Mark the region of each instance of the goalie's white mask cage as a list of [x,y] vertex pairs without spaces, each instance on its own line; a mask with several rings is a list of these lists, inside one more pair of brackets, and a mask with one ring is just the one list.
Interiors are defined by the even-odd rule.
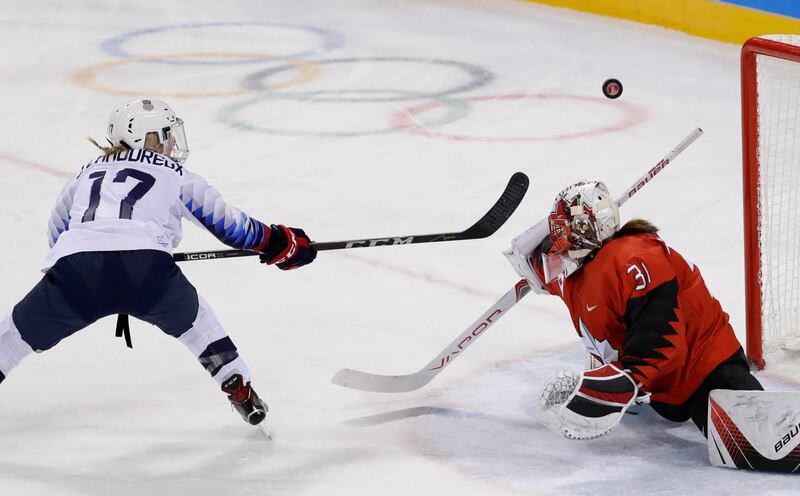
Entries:
[[800,348],[800,35],[766,35],[748,40],[742,48],[741,63],[743,150],[744,226],[747,328],[747,356],[761,369],[764,365],[764,355],[780,348]]

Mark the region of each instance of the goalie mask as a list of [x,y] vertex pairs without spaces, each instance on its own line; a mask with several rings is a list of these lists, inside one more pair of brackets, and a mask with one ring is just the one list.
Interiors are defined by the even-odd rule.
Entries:
[[618,207],[604,183],[599,181],[576,183],[561,191],[556,197],[549,218],[550,239],[552,246],[542,257],[543,266],[546,284],[563,274],[565,278],[575,272],[581,265],[585,257],[602,246],[603,242],[613,236],[619,228],[620,223]]
[[[114,109],[109,117],[108,132],[108,141],[114,146],[122,146],[128,149],[139,149],[145,147],[145,139],[150,134],[158,139],[155,145],[159,148],[158,152],[182,164],[188,156],[189,151],[182,121],[165,101],[153,99],[137,99]],[[153,145],[152,138],[148,148]]]

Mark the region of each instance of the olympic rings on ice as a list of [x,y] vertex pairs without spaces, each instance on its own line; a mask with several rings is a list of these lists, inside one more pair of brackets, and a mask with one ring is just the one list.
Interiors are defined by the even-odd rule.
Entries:
[[[106,53],[122,59],[87,66],[73,75],[73,81],[82,86],[101,92],[114,95],[186,98],[249,96],[243,100],[229,104],[219,110],[217,119],[234,128],[280,135],[331,137],[348,137],[401,131],[429,138],[463,141],[505,142],[509,143],[572,139],[619,131],[640,123],[648,116],[642,107],[629,102],[612,102],[601,98],[554,94],[524,94],[455,96],[485,87],[495,79],[490,70],[475,64],[456,60],[393,56],[351,57],[307,61],[301,60],[342,47],[345,37],[333,31],[311,25],[254,21],[250,22],[204,22],[169,25],[127,32],[106,40],[100,45]],[[600,122],[594,127],[575,130],[574,123],[565,122],[565,132],[496,137],[441,131],[442,127],[467,117],[476,102],[521,101],[554,101],[559,104],[577,103],[611,107],[619,116]],[[398,111],[395,104],[385,127],[360,130],[348,129],[328,131],[307,129],[308,123],[319,120],[307,119],[298,129],[284,128],[247,121],[240,116],[250,107],[269,100],[290,100],[296,102],[293,111],[308,109],[303,103],[355,104],[405,102],[412,106]],[[224,66],[266,64],[245,77],[236,88],[226,91],[149,91],[145,89],[117,87],[98,80],[101,73],[134,64],[169,64],[187,66]],[[301,39],[301,47],[310,35],[316,46],[283,54],[203,51],[134,56],[131,50],[136,41],[167,33],[179,33],[184,36],[169,44],[152,39],[150,45],[179,47],[190,30],[209,30],[241,27],[254,27],[283,32],[279,40],[286,38],[293,50],[292,40]],[[420,69],[429,80],[438,81],[430,68],[454,70],[462,75],[446,88],[437,87],[421,90],[404,88],[332,89],[321,91],[287,91],[321,77],[322,66],[343,65],[348,64],[368,64],[395,70],[380,73],[399,77]],[[191,73],[164,69],[164,74],[175,74],[192,82]],[[397,70],[398,64],[415,64],[410,72]],[[345,115],[340,107],[328,115]],[[372,84],[381,84],[379,78],[368,78]],[[417,85],[426,78],[413,78]],[[453,80],[449,73],[443,80]],[[424,115],[429,117],[428,121],[420,119]]]
[[[106,40],[101,44],[101,48],[111,56],[122,58],[131,58],[136,56],[128,52],[125,46],[131,40],[165,32],[209,28],[251,26],[278,29],[287,29],[309,34],[319,39],[318,46],[312,49],[277,55],[276,58],[287,59],[303,59],[333,50],[340,47],[344,44],[344,37],[337,32],[309,25],[286,23],[252,21],[250,22],[210,22],[192,23],[163,26],[127,32]],[[163,64],[194,65],[199,64],[210,65],[256,64],[264,61],[261,57],[256,57],[239,60],[212,60],[204,61],[151,59],[145,55],[149,61]]]
[[[73,81],[82,86],[101,92],[114,95],[139,96],[146,94],[155,97],[195,98],[202,97],[216,97],[237,96],[253,93],[246,89],[242,90],[194,92],[162,92],[143,89],[129,89],[116,87],[101,83],[96,79],[99,72],[122,66],[139,63],[154,62],[184,58],[184,59],[201,58],[221,59],[226,58],[256,60],[262,63],[275,60],[275,56],[264,54],[247,53],[207,52],[169,54],[141,57],[105,62],[88,66],[73,75]],[[264,89],[273,90],[279,90],[291,88],[305,83],[315,79],[320,76],[320,69],[315,64],[300,60],[285,61],[297,72],[291,79]]]
[[[383,63],[414,62],[423,66],[427,64],[455,68],[465,73],[470,78],[463,83],[444,90],[428,92],[413,92],[398,90],[397,93],[417,95],[410,99],[445,97],[474,90],[486,85],[494,79],[493,73],[486,68],[465,62],[452,60],[386,56],[388,57],[357,57],[320,60],[313,61],[318,65],[326,65],[371,62]],[[265,80],[283,72],[291,70],[292,65],[283,65],[258,71],[246,77],[244,86],[254,91],[262,91],[270,88],[264,84]],[[314,93],[313,101],[344,102],[385,102],[409,100],[408,96],[382,97],[361,97],[357,96],[346,98],[335,96],[321,96],[331,92]],[[309,93],[287,93],[280,96],[286,98],[303,99],[308,97]],[[389,92],[381,90],[375,92]]]
[[610,107],[620,111],[622,115],[619,121],[593,129],[547,135],[511,136],[502,137],[478,136],[462,134],[450,134],[439,131],[433,131],[416,124],[416,117],[437,107],[439,103],[435,101],[421,104],[403,110],[395,114],[392,118],[392,123],[396,129],[431,138],[438,138],[457,141],[480,141],[496,143],[501,142],[511,143],[516,142],[548,141],[574,139],[620,131],[640,123],[648,116],[647,111],[640,106],[627,102],[623,105],[618,101],[612,101],[602,98],[560,94],[507,94],[503,95],[485,95],[460,98],[468,102],[508,100],[538,100],[547,101],[552,100],[573,101]]
[[[244,109],[264,100],[295,99],[299,98],[313,102],[330,102],[335,103],[339,100],[332,100],[323,95],[356,93],[377,94],[383,93],[398,94],[405,99],[419,99],[430,98],[426,94],[393,90],[369,90],[354,89],[344,90],[298,93],[292,95],[273,93],[265,93],[253,98],[231,104],[221,109],[218,115],[218,119],[232,127],[238,129],[281,135],[328,137],[347,137],[382,134],[397,131],[397,124],[378,129],[351,131],[324,131],[281,129],[255,124],[238,118],[237,114]],[[469,105],[461,100],[444,96],[434,97],[436,107],[447,107],[448,111],[443,117],[427,122],[414,122],[413,125],[421,129],[429,127],[440,126],[464,118],[469,112]],[[371,100],[356,100],[360,102],[389,102],[395,100],[373,99]],[[410,126],[413,119],[408,119]],[[342,101],[351,101],[346,99]]]

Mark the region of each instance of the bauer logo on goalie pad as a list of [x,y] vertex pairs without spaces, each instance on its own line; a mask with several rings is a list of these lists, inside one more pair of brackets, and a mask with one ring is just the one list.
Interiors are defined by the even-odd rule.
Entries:
[[709,395],[708,440],[709,457],[713,465],[725,467],[764,471],[800,472],[800,406],[800,392],[775,392],[715,390]]
[[800,431],[800,424],[798,424],[788,433],[783,436],[783,438],[776,443],[775,448],[775,452],[778,453],[784,448],[790,445],[791,442]]
[[346,248],[361,247],[370,247],[386,245],[396,245],[411,244],[414,238],[413,235],[405,238],[397,237],[393,238],[371,239],[364,240],[350,241],[346,244]]

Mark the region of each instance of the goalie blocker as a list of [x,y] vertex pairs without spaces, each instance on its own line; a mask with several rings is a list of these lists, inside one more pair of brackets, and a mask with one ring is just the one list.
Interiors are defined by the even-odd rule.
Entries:
[[761,471],[791,472],[800,473],[800,392],[775,392],[751,391],[714,390],[709,397],[708,422],[708,450],[711,463],[716,466]]

